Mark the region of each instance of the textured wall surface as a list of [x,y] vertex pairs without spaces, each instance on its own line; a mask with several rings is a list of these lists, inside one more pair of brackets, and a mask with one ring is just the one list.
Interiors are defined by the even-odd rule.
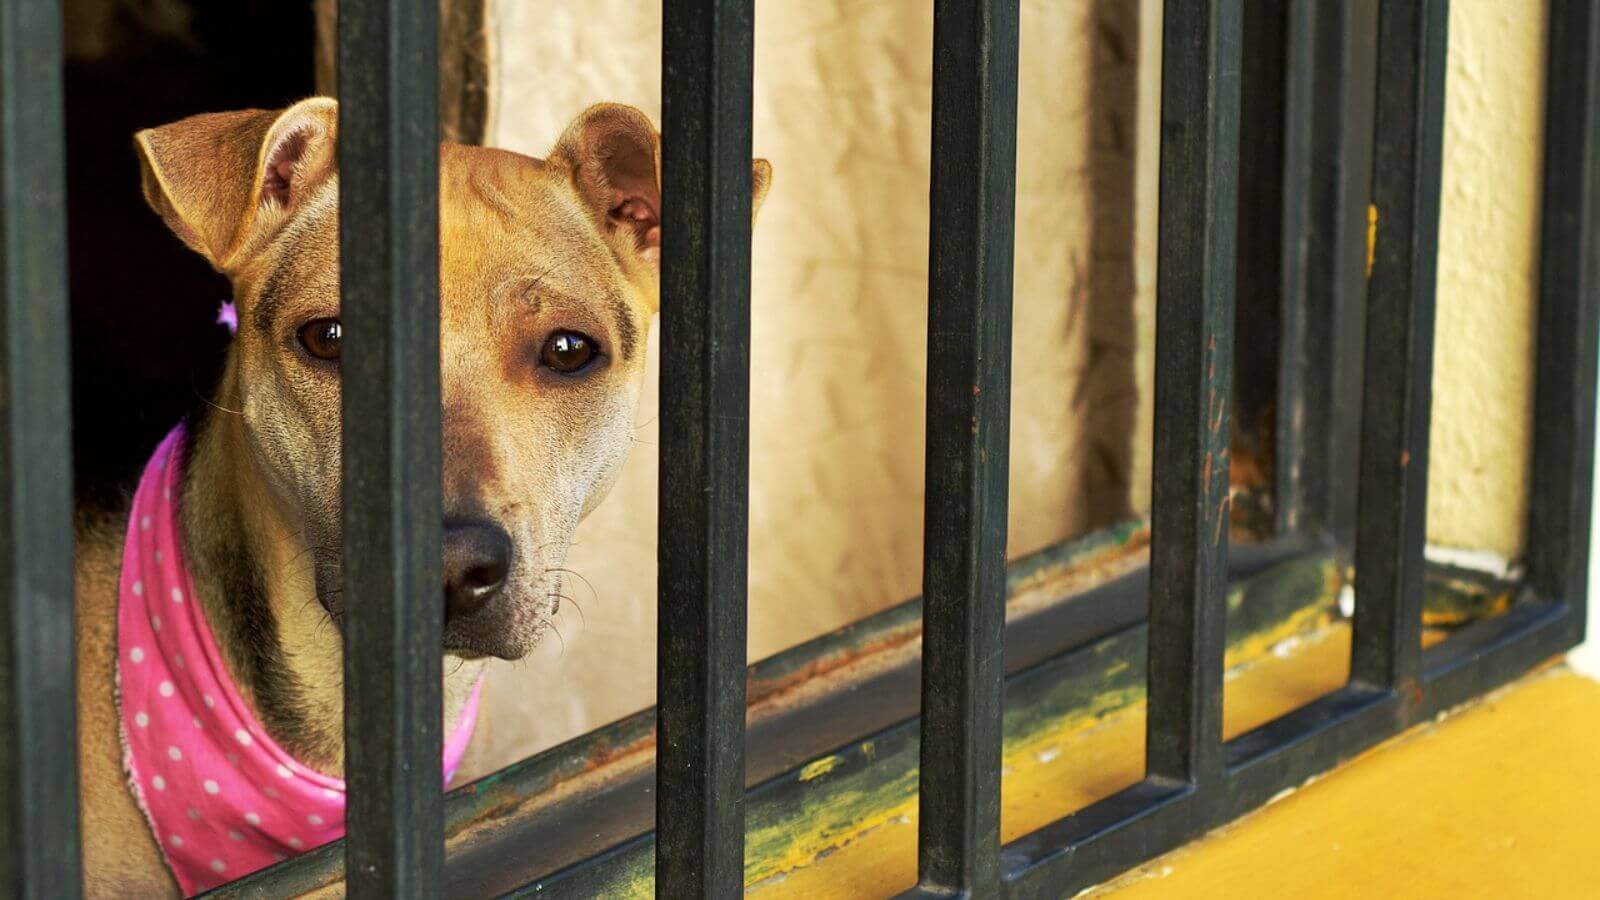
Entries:
[[[757,0],[755,148],[776,170],[754,239],[750,593],[750,654],[757,659],[918,593],[920,578],[932,21],[926,0],[796,2]],[[1018,555],[1120,518],[1149,491],[1132,466],[1148,439],[1148,348],[1151,271],[1135,279],[1135,108],[1139,85],[1138,2],[1023,2],[1010,552]],[[657,393],[653,361],[638,417],[637,448],[615,492],[580,530],[571,565],[588,579],[571,590],[583,614],[567,608],[556,623],[564,636],[522,664],[497,670],[491,696],[517,707],[492,723],[497,748],[511,758],[654,702]],[[497,0],[491,16],[493,103],[489,143],[543,156],[572,115],[596,100],[631,102],[659,120],[659,5],[629,0]]]
[[[931,29],[931,5],[921,0],[757,2],[755,152],[772,160],[776,174],[754,240],[751,502],[750,658],[762,657],[917,593],[920,577]],[[1148,507],[1159,116],[1159,0],[1023,1],[1010,552],[1022,553]],[[1430,542],[1515,556],[1521,553],[1527,476],[1541,136],[1544,20],[1516,4],[1463,0],[1452,5],[1429,512]],[[570,565],[585,576],[557,621],[562,636],[522,663],[493,670],[489,727],[498,757],[509,761],[650,704],[654,696],[657,387],[653,359],[638,417],[637,445],[614,495],[581,527]],[[572,116],[593,101],[626,101],[659,118],[659,6],[634,0],[496,0],[491,12],[491,143],[542,156]]]
[[1488,550],[1512,559],[1522,553],[1530,453],[1533,332],[1536,303],[1543,122],[1545,18],[1542,5],[1471,0],[1451,4],[1439,261],[1428,519],[1430,543]]

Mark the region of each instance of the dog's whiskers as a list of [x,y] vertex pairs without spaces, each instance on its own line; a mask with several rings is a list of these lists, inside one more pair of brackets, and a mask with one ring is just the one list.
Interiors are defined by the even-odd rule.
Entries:
[[585,628],[587,628],[586,614],[579,603],[573,597],[564,597],[579,614],[580,624]]
[[545,573],[561,573],[571,575],[584,583],[591,592],[591,594],[598,602],[598,593],[591,581],[579,572],[570,568],[558,567],[545,568]]
[[558,660],[564,655],[565,647],[564,638],[558,628],[552,620],[547,617],[541,617],[540,621],[542,625],[547,627],[556,634],[560,647],[558,654]]

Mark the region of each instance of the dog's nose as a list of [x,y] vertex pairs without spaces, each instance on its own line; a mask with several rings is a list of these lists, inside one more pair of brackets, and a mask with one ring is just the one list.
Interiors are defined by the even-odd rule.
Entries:
[[443,535],[443,574],[447,621],[474,613],[488,603],[503,587],[509,572],[512,552],[512,541],[503,529],[493,524],[478,522],[446,523]]

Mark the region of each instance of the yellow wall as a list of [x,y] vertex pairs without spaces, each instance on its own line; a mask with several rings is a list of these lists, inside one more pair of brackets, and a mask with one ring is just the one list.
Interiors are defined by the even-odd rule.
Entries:
[[1428,518],[1430,543],[1489,550],[1513,560],[1522,552],[1530,455],[1533,331],[1536,304],[1543,123],[1545,18],[1543,3],[1461,0],[1451,5],[1440,238]]
[[[751,498],[751,657],[765,656],[918,592],[920,577],[931,28],[931,5],[922,0],[796,2],[757,0],[755,148],[774,163],[776,177],[754,240]],[[1010,553],[1018,554],[1148,507],[1159,116],[1159,0],[1023,0]],[[1544,26],[1535,4],[1461,0],[1452,4],[1429,514],[1431,543],[1520,554],[1528,455],[1532,307],[1535,283]],[[582,614],[568,607],[556,623],[563,635],[525,662],[493,671],[490,727],[499,757],[516,758],[654,702],[657,387],[653,360],[638,419],[638,445],[614,494],[581,528],[571,564],[593,584],[572,587]],[[542,156],[569,119],[591,101],[628,101],[659,118],[659,5],[631,0],[496,0],[492,18],[492,143]]]

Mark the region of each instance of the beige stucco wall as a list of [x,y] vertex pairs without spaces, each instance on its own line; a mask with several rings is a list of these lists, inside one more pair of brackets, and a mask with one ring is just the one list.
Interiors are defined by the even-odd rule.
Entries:
[[[926,0],[797,3],[757,0],[754,148],[776,171],[753,241],[750,654],[757,659],[919,592],[920,580],[932,23]],[[1148,324],[1136,314],[1149,309],[1153,270],[1135,286],[1134,161],[1141,129],[1133,122],[1140,55],[1137,3],[1024,0],[1022,37],[1010,553],[1020,554],[1123,517],[1130,507],[1134,457],[1148,422]],[[524,663],[496,671],[490,696],[512,697],[517,710],[494,721],[496,746],[509,756],[526,752],[654,702],[657,391],[653,362],[638,417],[638,444],[612,497],[581,527],[571,563],[594,587],[573,587],[583,615],[564,610],[557,624],[564,636]],[[627,0],[496,0],[491,18],[493,83],[490,143],[542,156],[571,117],[591,102],[631,102],[659,120],[659,4]]]
[[[922,0],[798,2],[757,0],[755,148],[774,164],[776,179],[753,240],[750,654],[757,659],[916,593],[920,576],[931,5]],[[1023,0],[1012,476],[1011,554],[1022,553],[1148,507],[1159,116],[1159,0]],[[1431,543],[1520,554],[1526,476],[1542,103],[1543,19],[1518,4],[1461,0],[1452,5],[1429,515]],[[562,636],[522,663],[493,670],[490,729],[498,756],[508,761],[645,706],[655,697],[656,391],[655,347],[638,419],[637,446],[613,495],[581,528],[570,564],[587,578],[557,622]],[[659,118],[659,5],[631,0],[495,0],[491,15],[492,73],[490,143],[542,155],[569,119],[591,101],[628,101]]]
[[1513,560],[1522,552],[1530,455],[1533,332],[1537,282],[1543,122],[1545,19],[1543,3],[1462,0],[1451,5],[1439,258],[1428,518],[1430,543],[1486,550]]

